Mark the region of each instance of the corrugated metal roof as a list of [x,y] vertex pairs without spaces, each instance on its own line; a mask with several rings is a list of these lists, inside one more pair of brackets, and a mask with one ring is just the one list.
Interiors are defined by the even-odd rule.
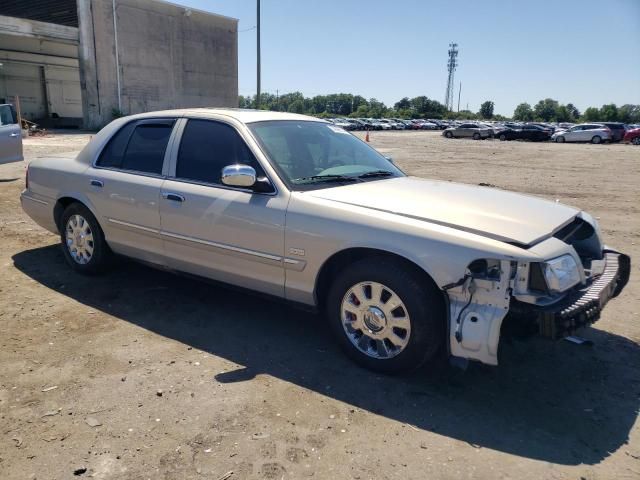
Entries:
[[76,4],[76,0],[0,0],[0,15],[15,17],[39,21],[74,27],[78,27],[78,21]]

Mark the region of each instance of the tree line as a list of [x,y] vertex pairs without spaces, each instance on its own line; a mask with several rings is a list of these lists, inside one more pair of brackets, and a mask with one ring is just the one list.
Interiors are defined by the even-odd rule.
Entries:
[[[363,96],[344,93],[338,93],[305,97],[300,91],[280,95],[271,93],[262,93],[260,99],[260,109],[296,113],[326,117],[382,118],[386,117],[405,118],[463,119],[509,120],[509,118],[494,113],[494,102],[489,100],[482,103],[478,112],[463,110],[459,112],[450,111],[441,103],[426,96],[404,97],[390,107],[375,98],[367,99]],[[521,103],[515,109],[511,119],[521,121],[566,122],[619,121],[625,123],[640,123],[640,105],[625,104],[619,107],[614,104],[603,105],[601,108],[589,107],[582,113],[571,103],[564,105],[553,99],[547,98],[532,106],[527,103]],[[239,108],[256,108],[256,96],[241,96],[239,100]]]

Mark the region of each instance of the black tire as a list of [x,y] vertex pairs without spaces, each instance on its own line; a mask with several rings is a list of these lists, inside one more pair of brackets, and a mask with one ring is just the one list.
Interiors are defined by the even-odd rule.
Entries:
[[501,142],[502,141],[506,141],[507,139],[506,135],[504,134],[500,134],[499,138]]
[[480,133],[477,132],[473,134],[473,139],[476,140],[480,140],[481,138],[481,137]]
[[454,137],[453,136],[452,132],[448,131],[449,132],[445,132],[445,137],[450,139],[450,138]]
[[[96,219],[89,209],[80,203],[71,203],[64,211],[61,217],[60,222],[59,229],[61,237],[61,245],[65,259],[71,268],[78,273],[88,275],[94,275],[104,272],[112,263],[113,257],[113,253],[105,241],[104,234]],[[80,263],[73,257],[67,244],[67,226],[71,217],[77,215],[81,217],[88,223],[93,238],[92,245],[93,251],[89,260],[85,263]]]
[[640,136],[638,136],[633,139],[631,143],[635,145],[640,145]]
[[556,136],[555,142],[558,143],[563,143],[565,142],[565,138],[562,136],[558,136],[557,138]]
[[[401,261],[382,257],[363,259],[348,266],[338,273],[329,290],[326,300],[326,315],[332,331],[340,346],[351,359],[363,367],[378,372],[388,374],[404,373],[416,369],[435,356],[444,344],[444,329],[446,318],[442,296],[434,283],[426,280]],[[410,319],[410,332],[408,342],[401,352],[391,358],[383,359],[375,358],[364,353],[354,345],[347,335],[342,323],[342,302],[349,289],[361,282],[377,282],[393,290],[405,305]]]
[[602,143],[602,139],[599,135],[595,135],[591,140],[591,143],[595,144],[599,144]]

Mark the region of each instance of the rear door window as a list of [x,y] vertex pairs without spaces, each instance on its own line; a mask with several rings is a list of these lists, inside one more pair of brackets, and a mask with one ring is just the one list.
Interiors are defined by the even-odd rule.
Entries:
[[123,127],[111,140],[100,156],[96,165],[107,168],[114,168],[144,173],[161,175],[165,152],[174,124],[174,119],[153,119],[129,123]]

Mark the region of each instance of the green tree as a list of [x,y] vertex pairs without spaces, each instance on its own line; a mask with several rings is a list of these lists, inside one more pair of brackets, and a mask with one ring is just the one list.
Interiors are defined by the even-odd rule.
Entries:
[[600,110],[594,107],[588,107],[584,112],[582,116],[582,120],[584,121],[591,122],[600,120]]
[[380,118],[386,116],[387,108],[383,102],[381,102],[374,98],[369,99],[369,113],[371,117],[376,118]]
[[490,119],[493,117],[494,107],[494,102],[490,101],[487,101],[483,102],[480,108],[479,115],[484,119]]
[[300,99],[296,99],[288,105],[288,112],[301,114],[305,113],[304,102],[304,101]]
[[600,110],[600,121],[607,121],[614,122],[618,121],[618,107],[614,104],[608,104],[602,106]]
[[569,122],[573,120],[573,118],[567,106],[561,105],[556,109],[556,113],[555,120],[558,122]]
[[394,109],[399,111],[402,110],[407,110],[411,109],[411,103],[409,98],[408,97],[404,97],[399,101],[394,104]]
[[534,108],[534,114],[536,119],[544,121],[549,122],[555,119],[559,103],[555,100],[548,98],[538,102]]
[[520,103],[515,109],[513,115],[513,120],[524,121],[533,121],[534,113],[531,107],[528,103]]
[[581,114],[579,110],[571,103],[570,103],[566,105],[566,107],[571,117],[571,121],[575,121],[579,119]]
[[626,123],[640,123],[640,105],[625,104],[618,109],[618,115],[619,121]]

